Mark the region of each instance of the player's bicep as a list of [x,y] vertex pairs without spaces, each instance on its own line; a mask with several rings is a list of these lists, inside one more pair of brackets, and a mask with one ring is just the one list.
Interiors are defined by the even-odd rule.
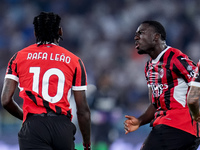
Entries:
[[82,91],[73,91],[74,97],[76,104],[77,109],[77,113],[83,113],[88,110],[88,104],[87,103],[85,90],[80,90]]

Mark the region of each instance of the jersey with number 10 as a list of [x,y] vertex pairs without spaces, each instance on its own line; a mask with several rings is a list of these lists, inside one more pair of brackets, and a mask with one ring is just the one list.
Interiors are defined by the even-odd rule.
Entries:
[[83,63],[80,58],[75,55],[62,47],[56,45],[52,43],[38,46],[35,44],[29,46],[16,53],[9,62],[5,78],[13,79],[19,83],[20,92],[20,96],[23,100],[23,112],[24,114],[23,121],[25,121],[28,113],[38,114],[45,113],[49,111],[53,111],[58,114],[71,115],[69,100],[71,92],[71,90],[86,90],[87,86],[87,80],[85,68]]

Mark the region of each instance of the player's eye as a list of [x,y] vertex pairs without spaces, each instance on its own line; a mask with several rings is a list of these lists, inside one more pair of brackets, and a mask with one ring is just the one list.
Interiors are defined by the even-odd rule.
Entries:
[[138,36],[145,33],[144,31],[140,31],[136,32],[135,36]]

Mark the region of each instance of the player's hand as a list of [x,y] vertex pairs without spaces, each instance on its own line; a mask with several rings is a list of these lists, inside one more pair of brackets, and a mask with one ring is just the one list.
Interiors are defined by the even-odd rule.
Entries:
[[200,115],[196,116],[192,116],[193,120],[197,121],[195,122],[200,122]]
[[91,144],[83,144],[84,150],[91,150]]
[[197,118],[193,117],[193,120],[197,121],[195,122],[200,122],[200,117],[195,117]]
[[194,119],[196,122],[200,122],[200,109],[197,115],[195,114],[196,115],[192,114],[193,121]]
[[136,118],[134,116],[130,116],[126,115],[125,116],[127,119],[124,123],[125,134],[129,134],[127,133],[132,132],[138,129],[140,125],[140,121]]

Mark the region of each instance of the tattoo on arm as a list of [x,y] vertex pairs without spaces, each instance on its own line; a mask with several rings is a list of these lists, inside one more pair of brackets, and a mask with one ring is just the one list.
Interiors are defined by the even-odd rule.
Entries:
[[200,88],[198,87],[192,87],[190,91],[190,98],[193,99],[199,99],[200,93]]
[[200,88],[198,87],[196,87],[192,86],[189,91],[187,101],[188,99],[188,106],[192,115],[195,120],[198,118],[199,114],[199,102],[200,92]]

